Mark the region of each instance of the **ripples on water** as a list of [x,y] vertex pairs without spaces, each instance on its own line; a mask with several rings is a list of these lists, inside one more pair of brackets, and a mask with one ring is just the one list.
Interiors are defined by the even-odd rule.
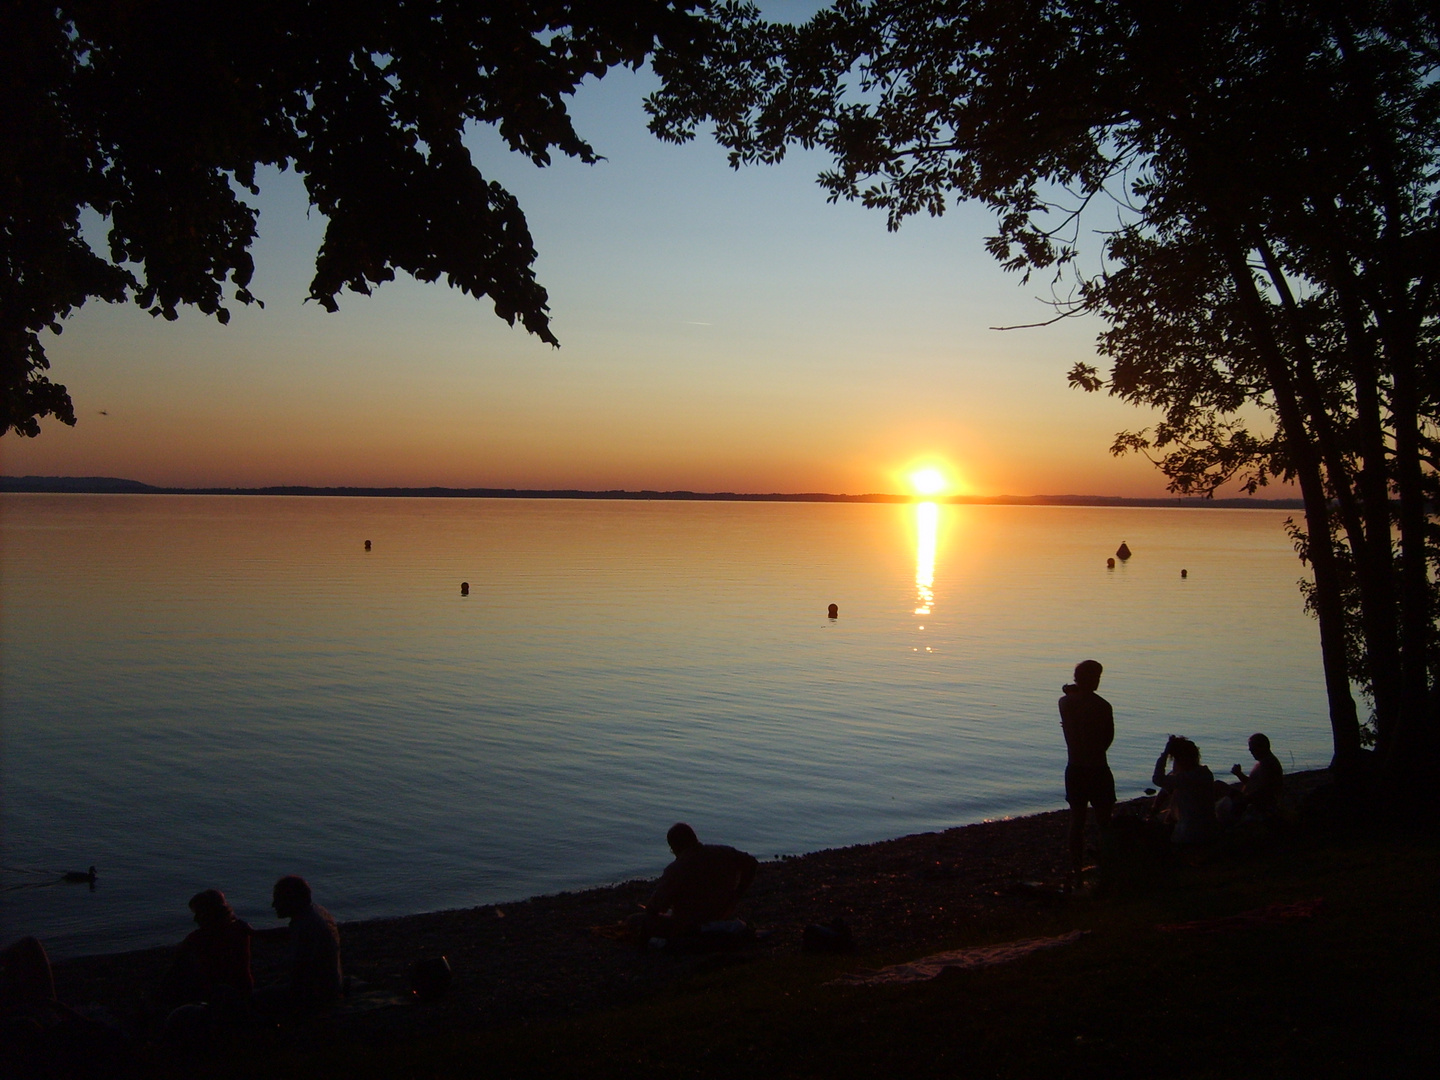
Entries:
[[[34,932],[61,955],[175,942],[188,928],[187,897],[204,887],[224,888],[243,916],[269,926],[268,886],[280,873],[302,872],[341,920],[465,906],[658,873],[668,859],[663,833],[673,820],[768,857],[1061,806],[1064,754],[1054,703],[1076,660],[1099,657],[1119,728],[1111,758],[1122,798],[1139,794],[1168,731],[1193,735],[1218,773],[1245,756],[1245,737],[1265,729],[1288,766],[1323,766],[1330,750],[1316,633],[1294,586],[1301,569],[1282,530],[1283,511],[954,506],[218,497],[4,495],[3,499],[3,865],[27,870],[100,868],[99,887],[12,888],[39,879],[5,872],[0,897],[0,939]],[[1123,539],[1137,554],[1111,571],[1104,563]]]

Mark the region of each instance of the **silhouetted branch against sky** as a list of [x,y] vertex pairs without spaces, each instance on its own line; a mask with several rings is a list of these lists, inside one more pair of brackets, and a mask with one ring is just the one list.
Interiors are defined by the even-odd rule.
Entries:
[[[554,345],[547,297],[534,272],[536,251],[523,210],[510,192],[481,173],[462,141],[468,124],[495,125],[508,149],[544,166],[556,153],[593,163],[597,155],[571,122],[567,100],[583,82],[618,66],[638,68],[660,42],[682,54],[695,28],[693,0],[580,0],[527,3],[510,0],[260,0],[243,4],[71,0],[54,4],[6,4],[0,14],[0,210],[0,379],[4,396],[0,430],[35,436],[42,416],[75,423],[68,392],[49,380],[41,331],[57,332],[66,316],[90,299],[134,302],[170,321],[187,305],[226,323],[232,304],[251,305],[256,212],[236,187],[257,195],[256,168],[293,168],[303,175],[310,202],[327,220],[308,295],[331,311],[344,290],[364,294],[402,272],[491,299],[496,315]],[[85,242],[80,219],[85,210],[101,214],[109,228],[99,252]]]

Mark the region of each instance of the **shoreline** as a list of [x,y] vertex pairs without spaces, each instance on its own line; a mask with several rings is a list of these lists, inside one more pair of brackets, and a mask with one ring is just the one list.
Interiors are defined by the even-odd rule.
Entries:
[[[654,887],[650,878],[501,904],[340,923],[344,968],[356,985],[336,1021],[369,1038],[402,1037],[459,1026],[472,1030],[575,1016],[642,999],[698,968],[799,952],[804,926],[843,919],[853,932],[860,956],[916,957],[940,948],[991,941],[1014,918],[1063,902],[1058,888],[1066,871],[1068,810],[1061,809],[764,861],[739,913],[762,933],[762,941],[738,954],[675,954],[667,950],[639,951],[600,933],[633,912]],[[99,1007],[127,1028],[143,1027],[146,995],[157,986],[175,946],[69,958],[53,963],[58,999],[81,1008]],[[406,984],[406,971],[415,960],[446,955],[453,970],[452,990],[436,1004],[413,1005]],[[258,939],[253,964],[257,986],[284,979],[285,943]],[[1326,769],[1286,776],[1286,802],[1292,805],[1328,778]],[[1145,804],[1144,798],[1118,803],[1117,809]]]

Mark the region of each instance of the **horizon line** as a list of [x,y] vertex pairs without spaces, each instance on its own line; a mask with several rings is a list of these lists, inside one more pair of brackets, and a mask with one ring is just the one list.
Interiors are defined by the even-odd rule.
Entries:
[[1297,498],[1268,499],[1249,496],[1216,497],[1192,496],[1125,496],[1068,494],[1050,495],[984,495],[962,494],[929,496],[883,493],[852,494],[816,492],[698,492],[690,490],[472,487],[373,485],[269,485],[252,487],[222,486],[183,487],[146,484],[140,481],[109,477],[31,476],[0,476],[0,493],[69,494],[165,494],[317,497],[500,498],[597,500],[888,503],[892,504],[929,502],[968,505],[1183,506],[1189,507],[1302,509],[1303,501]]

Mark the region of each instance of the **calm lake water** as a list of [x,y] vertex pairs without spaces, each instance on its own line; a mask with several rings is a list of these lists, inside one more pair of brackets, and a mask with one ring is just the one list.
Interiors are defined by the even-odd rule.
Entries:
[[[1302,572],[1274,510],[145,496],[0,495],[3,677],[1,940],[33,932],[58,956],[176,942],[189,928],[188,896],[218,886],[256,925],[272,925],[268,887],[280,873],[303,873],[340,920],[469,906],[659,873],[668,859],[663,832],[676,819],[766,858],[1062,806],[1064,754],[1055,703],[1077,660],[1098,657],[1119,728],[1111,759],[1122,798],[1140,794],[1168,732],[1192,735],[1217,772],[1247,758],[1245,737],[1264,729],[1288,768],[1324,766],[1330,749],[1316,632],[1294,585]],[[99,886],[46,885],[36,872],[81,869],[99,866]],[[1104,563],[1123,539],[1136,554],[1112,571]]]

